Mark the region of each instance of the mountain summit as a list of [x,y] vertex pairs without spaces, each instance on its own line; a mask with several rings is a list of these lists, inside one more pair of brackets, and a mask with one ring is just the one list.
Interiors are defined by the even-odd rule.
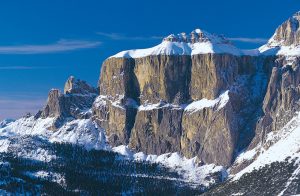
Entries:
[[277,28],[275,33],[269,42],[270,45],[287,46],[295,45],[293,46],[295,46],[300,44],[300,12],[297,12],[291,17]]
[[300,12],[296,12],[294,15],[280,25],[276,30],[274,34],[270,39],[267,44],[264,45],[259,48],[260,53],[266,55],[281,55],[296,56],[300,55]]
[[[72,183],[71,179],[89,179],[88,184],[83,192],[100,193],[117,185],[111,177],[119,176],[117,194],[131,193],[146,194],[148,182],[156,183],[155,190],[166,195],[170,194],[243,195],[291,195],[300,193],[300,84],[299,11],[278,27],[269,42],[252,53],[238,49],[225,38],[197,29],[188,34],[183,33],[169,35],[158,45],[151,48],[123,51],[106,59],[101,66],[101,72],[98,83],[99,90],[90,86],[86,82],[70,77],[65,84],[64,92],[54,89],[50,91],[45,107],[36,116],[27,116],[13,122],[5,123],[0,130],[0,156],[0,176],[5,174],[6,182],[0,180],[1,187],[14,192],[10,187],[18,182],[31,183],[37,174],[53,175],[47,180],[68,193],[78,193],[83,188],[77,181]],[[38,164],[48,162],[61,169],[51,168],[45,173],[45,164],[31,171],[14,171],[28,165],[28,159],[39,160]],[[171,178],[168,172],[157,172],[156,163],[174,172]],[[103,152],[99,156],[98,151],[87,152],[79,148],[113,151],[119,154]],[[124,170],[125,163],[131,163],[131,174],[118,173]],[[103,166],[109,172],[111,178],[101,176],[104,172],[95,172]],[[63,171],[60,163],[70,163],[71,169],[65,166]],[[82,172],[74,174],[73,167]],[[7,162],[2,166],[5,161],[13,163],[11,168]],[[104,161],[103,165],[98,163],[99,159]],[[48,182],[37,187],[47,186]],[[62,145],[70,142],[72,146]],[[96,184],[90,187],[90,181]],[[174,192],[174,183],[178,187]],[[153,164],[150,169],[146,164]],[[25,162],[23,166],[16,165]],[[84,174],[85,178],[79,178]]]
[[194,44],[195,43],[209,42],[215,44],[228,44],[231,42],[222,36],[216,35],[214,35],[209,33],[203,30],[199,29],[194,29],[190,34],[182,33],[175,35],[176,34],[172,34],[164,38],[163,41],[178,42],[182,42]]
[[153,55],[191,55],[213,53],[224,53],[236,55],[241,55],[243,52],[230,43],[231,42],[222,36],[216,35],[211,34],[205,31],[198,29],[196,29],[189,34],[184,33],[176,34],[172,34],[164,38],[161,44],[158,45],[151,48],[145,49],[130,50],[121,52],[111,57],[123,58],[121,57],[130,58],[138,58]]

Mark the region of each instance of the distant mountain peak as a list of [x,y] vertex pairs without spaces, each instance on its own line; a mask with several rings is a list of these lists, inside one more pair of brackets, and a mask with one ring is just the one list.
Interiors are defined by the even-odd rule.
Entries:
[[185,32],[177,34],[172,34],[164,38],[163,41],[178,42],[182,42],[194,44],[195,43],[199,43],[208,42],[215,43],[230,44],[230,41],[228,40],[224,37],[220,35],[218,35],[212,34],[206,31],[205,31],[198,28],[194,30],[191,33],[187,34]]
[[73,93],[84,94],[97,93],[97,90],[89,85],[84,81],[77,79],[73,76],[70,76],[66,82],[65,84],[64,91],[65,94],[69,94]]
[[295,45],[295,46],[300,44],[300,11],[299,11],[294,14],[289,19],[284,22],[276,29],[275,33],[270,40],[269,39],[268,45],[273,46],[288,46]]
[[116,58],[139,58],[147,56],[164,55],[189,55],[215,53],[223,53],[237,55],[241,55],[242,51],[234,46],[231,42],[222,36],[209,33],[203,30],[199,29],[194,29],[191,33],[187,34],[185,32],[177,34],[171,34],[163,39],[162,43],[151,48],[130,50],[120,52],[115,55],[110,56]]
[[298,20],[300,20],[300,11],[297,11],[292,17]]

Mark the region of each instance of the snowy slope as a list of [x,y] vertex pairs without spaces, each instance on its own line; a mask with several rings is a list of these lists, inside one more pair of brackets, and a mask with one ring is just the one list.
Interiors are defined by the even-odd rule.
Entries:
[[[298,195],[300,186],[300,112],[295,117],[288,122],[283,128],[275,132],[271,132],[265,137],[267,138],[265,143],[257,145],[254,149],[244,152],[237,157],[232,167],[228,169],[229,177],[225,182],[203,194],[206,195],[250,195],[248,196],[257,195],[274,195],[278,196],[287,195]],[[234,173],[237,168],[241,169],[238,173]]]
[[[109,58],[139,58],[147,56],[156,55],[191,55],[213,53],[226,53],[236,55],[241,55],[244,53],[234,46],[227,40],[221,36],[213,35],[205,31],[199,29],[195,29],[197,30],[192,31],[190,35],[183,33],[176,35],[172,34],[165,38],[162,43],[158,45],[151,48],[145,49],[140,49],[123,51],[112,56]],[[195,39],[197,41],[191,41]]]
[[[258,49],[261,55],[273,55],[294,56],[299,56],[300,54],[300,47],[298,39],[300,30],[299,26],[300,16],[300,12],[297,12],[285,22],[280,26],[277,29],[273,36],[269,39],[268,43],[262,46]],[[293,41],[287,43],[287,39],[291,39]],[[280,34],[284,33],[284,35],[279,36],[281,35]]]
[[[260,47],[256,49],[244,50],[237,48],[233,45],[226,39],[222,36],[214,35],[200,29],[196,29],[188,35],[185,33],[181,33],[176,35],[172,34],[163,39],[162,43],[150,48],[144,49],[139,49],[123,51],[116,54],[109,58],[140,58],[148,56],[157,55],[188,55],[207,54],[212,53],[223,54],[221,53],[236,55],[236,56],[247,55],[253,56],[266,55],[271,55],[300,56],[300,45],[295,44],[289,45],[283,45],[284,40],[278,41],[275,40],[276,33],[271,37],[267,43]],[[299,17],[299,12],[298,15],[296,14],[292,17]]]
[[4,120],[0,122],[0,128],[2,128],[8,125],[8,124],[13,122],[15,120],[11,119],[4,119]]
[[254,169],[258,169],[262,167],[270,164],[277,161],[282,162],[287,158],[289,158],[289,160],[293,160],[294,158],[299,159],[300,155],[300,112],[295,117],[280,130],[276,132],[270,132],[267,136],[266,140],[265,145],[261,146],[257,146],[257,147],[249,151],[242,153],[236,160],[237,163],[246,160],[255,160],[251,164],[241,171],[232,177],[235,180],[237,180],[246,173],[251,173]]
[[[33,116],[28,118],[22,118],[14,122],[9,124],[5,127],[0,129],[0,142],[5,143],[6,139],[7,138],[26,135],[33,136],[39,136],[48,140],[51,142],[66,142],[74,144],[82,145],[88,149],[106,149],[108,148],[103,130],[100,128],[90,119],[82,119],[72,120],[66,123],[60,128],[54,132],[48,129],[52,124],[55,119],[51,118],[41,119],[43,118],[36,119],[35,120]],[[0,151],[5,151],[5,145],[1,145]]]
[[282,46],[279,45],[281,44],[275,45],[269,45],[268,44],[261,46],[259,49],[259,51],[261,55],[275,55],[292,56],[300,56],[300,45]]
[[204,109],[203,108],[215,107],[214,106],[218,105],[218,110],[222,108],[226,105],[229,100],[229,94],[228,96],[229,90],[228,90],[223,93],[217,98],[213,100],[209,100],[205,98],[201,99],[202,100],[195,101],[188,105],[187,106],[184,110],[188,112],[191,113]]
[[[205,165],[201,165],[199,160],[195,157],[190,159],[183,157],[177,153],[168,153],[161,155],[147,155],[142,152],[135,153],[126,146],[120,146],[112,148],[107,144],[106,140],[105,131],[97,126],[91,119],[80,119],[70,120],[64,123],[64,125],[56,131],[48,130],[48,127],[50,127],[55,119],[54,118],[38,119],[34,119],[34,117],[20,119],[8,124],[6,127],[0,128],[0,152],[11,152],[13,148],[18,152],[18,156],[35,160],[44,161],[48,162],[56,158],[53,152],[44,149],[45,141],[50,143],[46,145],[51,145],[52,142],[69,143],[83,146],[87,149],[108,150],[112,150],[123,156],[119,158],[123,159],[139,161],[147,161],[153,163],[159,163],[173,170],[182,176],[183,181],[195,187],[201,186],[208,187],[216,183],[217,183],[216,178],[223,180],[228,176],[225,168],[221,166],[217,166],[213,164]],[[27,174],[31,176],[36,174]]]
[[206,187],[210,187],[210,186],[215,184],[216,182],[214,178],[212,178],[212,174],[216,173],[220,173],[222,181],[227,178],[227,173],[225,167],[221,166],[217,166],[213,164],[202,165],[197,157],[192,158],[188,159],[182,156],[178,152],[172,153],[168,153],[160,155],[147,155],[142,152],[136,153],[132,152],[127,146],[123,146],[114,147],[112,151],[119,153],[123,155],[127,158],[132,160],[141,161],[148,161],[154,163],[159,163],[169,168],[171,168],[182,176],[184,180],[193,186],[198,187],[196,186],[202,185]]

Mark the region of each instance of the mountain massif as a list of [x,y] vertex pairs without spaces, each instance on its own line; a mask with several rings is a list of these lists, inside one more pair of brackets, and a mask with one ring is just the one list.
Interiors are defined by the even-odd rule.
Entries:
[[[61,145],[65,143],[81,146],[85,149],[113,151],[122,154],[122,159],[131,160],[133,165],[137,162],[160,164],[181,175],[174,177],[174,181],[184,181],[184,191],[188,185],[194,189],[188,194],[223,195],[288,195],[300,193],[299,181],[300,177],[299,153],[300,147],[300,117],[298,113],[300,108],[300,12],[297,12],[277,28],[271,39],[264,45],[257,49],[249,50],[242,50],[236,47],[225,37],[212,34],[198,28],[189,34],[184,33],[168,36],[158,45],[151,48],[125,51],[119,53],[106,59],[101,66],[101,73],[97,88],[92,87],[85,82],[71,77],[67,80],[63,92],[53,88],[49,93],[45,107],[34,116],[28,116],[15,121],[2,122],[0,126],[0,152],[13,155],[41,161],[54,160],[57,155],[50,153],[48,145]],[[16,138],[41,137],[48,143],[37,152],[33,149],[24,149],[16,154]],[[146,189],[140,188],[126,194],[143,193]],[[170,174],[166,172],[167,177],[160,176],[159,179],[171,180]],[[2,190],[13,191],[5,186],[0,185]],[[149,182],[152,177],[159,175],[150,173]],[[147,171],[142,171],[142,175],[147,175]],[[36,143],[31,138],[29,143]],[[83,152],[84,156],[91,155]],[[177,190],[179,194],[185,194]],[[63,175],[59,174],[63,180]],[[63,188],[68,189],[67,185]]]

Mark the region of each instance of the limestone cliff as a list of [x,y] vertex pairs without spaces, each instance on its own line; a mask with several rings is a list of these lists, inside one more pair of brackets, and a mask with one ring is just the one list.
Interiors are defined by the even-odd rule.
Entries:
[[282,128],[295,114],[299,109],[300,92],[299,91],[300,86],[299,67],[300,63],[299,54],[297,56],[297,51],[299,50],[300,38],[300,12],[297,12],[291,17],[277,28],[273,36],[268,43],[260,48],[267,54],[269,50],[274,53],[272,71],[270,71],[270,78],[269,78],[267,91],[264,98],[262,108],[265,115],[258,121],[256,129],[256,135],[249,148],[254,148],[259,143],[264,143],[266,134],[272,131],[276,131]]
[[[103,64],[99,81],[100,95],[94,103],[93,112],[93,117],[106,131],[111,145],[125,144],[137,151],[142,151],[149,154],[159,154],[178,151],[188,157],[197,156],[204,163],[213,163],[228,166],[232,163],[237,152],[248,147],[251,142],[250,148],[264,141],[264,135],[268,132],[277,130],[290,120],[298,109],[299,93],[299,57],[286,57],[286,47],[299,45],[299,13],[296,13],[279,27],[268,43],[255,51],[246,52],[236,48],[224,37],[211,34],[205,31],[197,29],[189,34],[183,33],[166,37],[161,44],[149,49],[123,51],[107,59]],[[226,93],[227,98],[223,99]]]
[[299,45],[300,43],[300,12],[297,12],[291,17],[277,28],[275,33],[269,42],[271,44],[278,44],[287,46],[294,45]]
[[49,93],[48,97],[47,102],[43,110],[36,115],[36,119],[38,117],[46,118],[49,117],[53,117],[57,119],[55,123],[50,128],[54,130],[61,126],[64,121],[64,119],[69,117],[78,119],[83,118],[89,118],[91,115],[90,109],[92,105],[97,94],[97,89],[90,86],[85,82],[74,78],[72,75],[67,81],[64,88],[64,93],[62,93],[57,89],[52,89]]
[[[243,135],[248,138],[253,137],[253,129],[246,133],[242,129],[248,125],[254,126],[255,122],[248,123],[247,118],[252,115],[258,116],[259,105],[254,101],[261,100],[267,84],[257,84],[259,96],[251,99],[247,97],[253,90],[250,84],[255,80],[255,76],[260,74],[267,78],[268,72],[263,66],[263,58],[244,55],[240,56],[238,50],[223,37],[215,36],[196,29],[188,36],[184,34],[167,36],[164,40],[167,45],[159,46],[161,54],[140,56],[128,51],[134,58],[125,55],[120,57],[118,55],[107,59],[103,64],[99,81],[100,95],[96,100],[93,107],[93,117],[101,127],[105,128],[110,143],[115,146],[120,144],[129,145],[133,149],[150,154],[159,154],[178,151],[187,157],[198,156],[203,163],[214,163],[229,166],[232,161],[238,147],[247,145],[252,139],[245,140],[243,144],[237,140]],[[222,46],[222,51],[218,52],[193,54],[169,55],[168,51],[178,50],[178,44],[196,44],[192,49],[196,51],[197,44],[213,45],[217,43]],[[204,102],[206,100],[215,104],[196,107],[196,111],[191,112],[186,109],[198,102]],[[222,94],[229,91],[228,100],[222,103]],[[175,49],[167,47],[175,47],[171,44],[177,44]],[[186,52],[186,45],[181,45]],[[241,112],[243,106],[245,111]]]

